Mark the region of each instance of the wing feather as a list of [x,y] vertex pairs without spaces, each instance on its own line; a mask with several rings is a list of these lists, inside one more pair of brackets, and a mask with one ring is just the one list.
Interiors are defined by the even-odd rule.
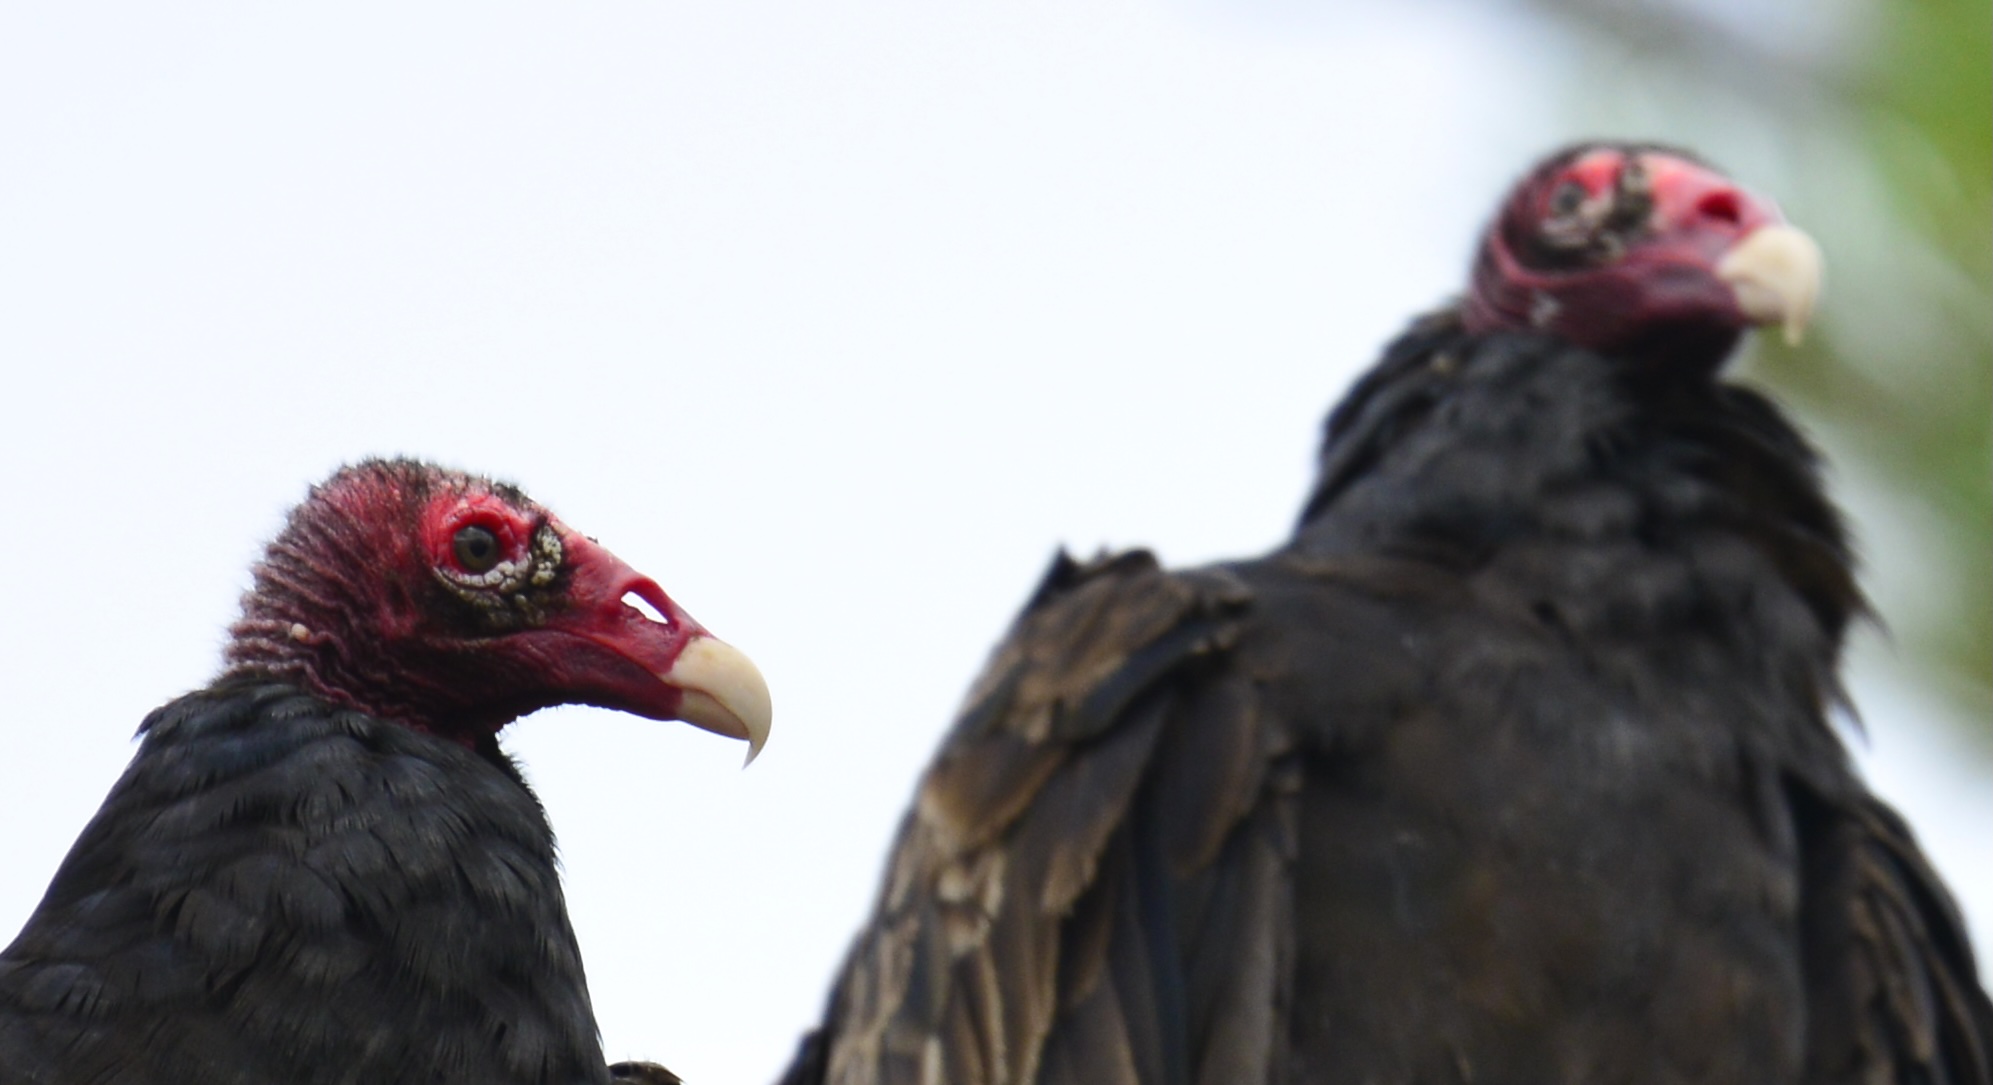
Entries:
[[1993,1008],[1980,985],[1959,913],[1902,820],[1881,801],[1862,795],[1836,804],[1802,788],[1791,793],[1803,838],[1808,917],[1806,962],[1813,1001],[1808,1070],[1815,1079],[1840,1081],[1927,1082],[1936,1085],[1989,1085],[1993,1080],[1987,1041],[1993,1034]]
[[[805,1055],[826,1065],[825,1081],[846,1083],[1189,1082],[1189,1054],[1183,1049],[1184,981],[1175,913],[1180,876],[1230,860],[1260,879],[1282,876],[1263,841],[1233,854],[1227,841],[1253,810],[1270,748],[1253,684],[1220,665],[1239,637],[1251,593],[1223,568],[1170,575],[1147,553],[1132,552],[1081,564],[1061,555],[989,665],[930,770],[893,850],[876,917],[854,948],[832,999],[837,1034],[826,1050],[805,1045]],[[1255,923],[1282,893],[1256,881],[1242,918]],[[1188,813],[1155,798],[1164,792],[1187,800]],[[1246,983],[1270,983],[1257,961]],[[1245,1024],[1225,1020],[1227,1042]]]

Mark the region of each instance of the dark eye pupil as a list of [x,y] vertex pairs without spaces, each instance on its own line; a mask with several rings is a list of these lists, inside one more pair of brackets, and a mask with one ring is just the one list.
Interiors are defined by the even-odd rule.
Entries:
[[1579,183],[1572,181],[1566,181],[1556,189],[1552,196],[1550,208],[1554,215],[1567,215],[1577,210],[1587,196],[1585,188]]
[[455,557],[460,565],[468,571],[475,573],[488,572],[497,562],[499,548],[497,539],[489,529],[475,525],[467,525],[456,532],[453,542]]

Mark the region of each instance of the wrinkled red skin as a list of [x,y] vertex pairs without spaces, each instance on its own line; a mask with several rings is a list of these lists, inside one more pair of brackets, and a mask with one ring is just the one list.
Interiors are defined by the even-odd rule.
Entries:
[[[286,677],[324,698],[473,746],[521,715],[556,704],[585,703],[661,720],[677,718],[683,692],[662,679],[689,641],[706,633],[652,581],[511,488],[405,461],[350,467],[311,494],[260,564],[227,653],[230,669]],[[468,574],[453,549],[456,533],[474,523],[498,539],[499,561],[527,566],[538,534],[549,529],[559,541],[560,558],[553,577],[511,592],[490,592],[490,608],[466,600],[446,586],[444,573]],[[667,619],[659,623],[623,600],[634,593]]]
[[[1552,155],[1517,185],[1485,237],[1475,263],[1472,286],[1461,310],[1468,331],[1539,330],[1577,345],[1638,362],[1713,369],[1731,352],[1751,321],[1738,307],[1733,289],[1716,276],[1716,265],[1738,242],[1762,226],[1784,221],[1774,204],[1744,190],[1683,152],[1632,145],[1590,145]],[[1568,183],[1580,186],[1588,200],[1610,195],[1631,157],[1637,156],[1646,170],[1653,207],[1641,222],[1608,231],[1612,244],[1581,254],[1559,253],[1545,239],[1559,189]]]

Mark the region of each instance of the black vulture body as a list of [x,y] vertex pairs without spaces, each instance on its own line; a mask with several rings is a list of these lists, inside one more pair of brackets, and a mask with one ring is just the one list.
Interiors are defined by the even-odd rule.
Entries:
[[1332,416],[1317,486],[1293,540],[1262,559],[1169,573],[1140,551],[1080,564],[1061,558],[991,662],[926,777],[891,854],[877,906],[838,978],[822,1028],[807,1039],[785,1080],[793,1085],[1552,1083],[1988,1082],[1993,1020],[1953,904],[1898,818],[1864,789],[1831,725],[1843,633],[1862,608],[1843,531],[1805,442],[1765,398],[1712,377],[1622,363],[1533,334],[1468,335],[1445,313],[1414,326]]
[[12,1085],[497,1085],[604,1085],[609,1079],[555,865],[553,837],[540,805],[493,741],[475,749],[331,704],[282,684],[231,679],[163,706],[145,721],[143,746],[62,865],[39,909],[0,959],[0,1079]]

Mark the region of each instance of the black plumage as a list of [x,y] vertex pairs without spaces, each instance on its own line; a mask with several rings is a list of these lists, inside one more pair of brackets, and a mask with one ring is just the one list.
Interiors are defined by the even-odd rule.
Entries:
[[143,725],[145,746],[77,842],[26,928],[0,959],[0,1062],[11,1081],[39,1083],[502,1082],[607,1082],[576,940],[567,920],[547,818],[515,769],[494,747],[473,751],[276,684],[233,681],[182,698],[154,712]]
[[614,1064],[609,1068],[612,1082],[627,1082],[636,1085],[682,1085],[682,1079],[664,1067],[656,1063],[631,1061]]
[[[1540,277],[1537,328],[1476,318],[1472,302],[1417,322],[1332,414],[1315,489],[1292,540],[1265,557],[1172,573],[1142,551],[1055,565],[986,669],[925,777],[893,847],[875,910],[838,975],[822,1026],[803,1041],[785,1085],[1070,1083],[1673,1082],[1990,1082],[1993,1019],[1955,908],[1899,818],[1864,789],[1830,723],[1844,632],[1863,611],[1846,536],[1809,446],[1768,399],[1713,375],[1744,317],[1704,309],[1694,336],[1678,336],[1680,308],[1574,316]],[[1723,219],[1595,215],[1629,242],[1596,246],[1633,306],[1647,285],[1629,251],[1672,230],[1728,230],[1709,263],[1758,229],[1757,209],[1689,159],[1643,147],[1567,151],[1533,172],[1491,236],[1546,206],[1536,193],[1641,157],[1655,175],[1656,202]]]

